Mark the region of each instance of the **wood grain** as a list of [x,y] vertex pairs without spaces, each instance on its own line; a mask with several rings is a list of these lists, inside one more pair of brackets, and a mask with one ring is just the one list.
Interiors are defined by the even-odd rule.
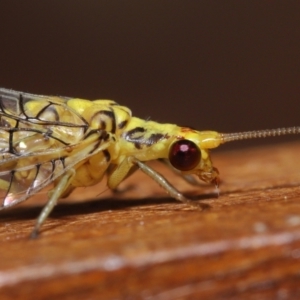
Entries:
[[152,166],[160,171],[179,189],[194,199],[210,205],[212,209],[202,212],[173,201],[153,182],[143,174],[137,172],[119,187],[123,192],[114,194],[109,191],[98,195],[105,190],[105,184],[75,191],[68,199],[60,202],[44,226],[39,238],[33,241],[28,238],[36,217],[43,206],[43,193],[17,207],[1,212],[0,219],[0,293],[1,299],[39,299],[225,299],[249,299],[300,298],[300,142],[228,152],[216,152],[213,159],[221,174],[220,197],[216,196],[215,188],[204,184],[198,187],[192,187],[157,162]]

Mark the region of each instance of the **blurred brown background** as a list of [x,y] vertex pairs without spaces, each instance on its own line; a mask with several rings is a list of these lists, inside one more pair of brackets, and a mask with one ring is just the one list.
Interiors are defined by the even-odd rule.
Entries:
[[[299,95],[300,84],[300,1],[211,1],[137,1],[85,1],[79,0],[3,1],[0,5],[0,57],[1,63],[0,86],[34,93],[63,95],[87,98],[111,98],[131,108],[138,117],[192,126],[199,129],[211,129],[226,132],[265,128],[300,125],[299,115],[300,107]],[[262,143],[258,141],[250,143],[256,145]]]

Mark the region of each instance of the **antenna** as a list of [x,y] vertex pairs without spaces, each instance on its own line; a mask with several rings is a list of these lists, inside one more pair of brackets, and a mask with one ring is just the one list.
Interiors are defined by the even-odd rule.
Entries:
[[300,134],[300,127],[289,127],[285,128],[269,129],[264,130],[250,131],[241,132],[233,133],[224,133],[220,134],[221,138],[221,143],[224,143],[238,140],[251,139],[259,138],[272,137],[283,135]]

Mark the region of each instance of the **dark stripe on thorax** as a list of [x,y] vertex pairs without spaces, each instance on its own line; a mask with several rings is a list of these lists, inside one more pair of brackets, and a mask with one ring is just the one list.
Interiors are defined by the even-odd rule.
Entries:
[[141,127],[137,127],[133,129],[125,133],[124,133],[123,137],[129,142],[135,143],[134,144],[137,149],[141,149],[143,145],[149,147],[154,144],[158,143],[161,139],[165,139],[170,137],[166,134],[158,133],[154,133],[147,137],[146,132],[147,132],[145,128]]
[[146,129],[142,127],[137,127],[131,130],[130,130],[124,134],[125,139],[128,141],[133,143],[137,149],[141,149],[141,145],[143,144],[144,134],[145,136]]
[[[96,117],[98,115],[104,115],[111,119],[111,132],[114,133],[116,132],[116,121],[114,112],[111,110],[100,110],[102,111],[98,111],[92,118],[92,119]],[[102,129],[106,129],[107,125],[105,122],[106,121],[101,120],[100,128]]]
[[129,120],[124,120],[118,124],[118,128],[121,129],[122,129],[127,125],[128,121]]

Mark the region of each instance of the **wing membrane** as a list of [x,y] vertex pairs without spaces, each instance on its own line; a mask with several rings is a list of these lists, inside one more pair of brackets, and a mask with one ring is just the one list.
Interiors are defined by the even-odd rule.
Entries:
[[28,93],[20,92],[3,88],[0,88],[0,107],[1,125],[5,127],[20,127],[20,122],[23,127],[30,127],[30,123],[43,126],[52,125],[71,127],[81,127],[85,128],[89,125],[81,116],[69,107],[68,108],[67,101],[72,98],[65,97],[47,96],[30,94]]
[[1,203],[3,208],[11,206],[16,204],[26,199],[36,191],[34,190],[40,189],[45,186],[51,183],[54,176],[63,172],[63,164],[61,160],[55,160],[41,164],[33,165],[26,168],[26,167],[15,170],[6,171],[0,173],[0,195]]
[[0,153],[8,153],[18,155],[22,155],[52,148],[58,148],[78,143],[83,137],[88,127],[86,120],[68,106],[67,102],[69,98],[65,97],[50,97],[24,93],[6,89],[0,88]]
[[[51,97],[31,94],[0,88],[0,207],[2,203],[2,208],[14,205],[26,199],[30,196],[48,185],[64,173],[68,169],[90,156],[86,149],[94,149],[93,140],[85,140],[85,135],[88,128],[88,124],[85,119],[67,105],[68,97]],[[74,153],[70,153],[74,148],[79,149]],[[67,158],[67,165],[65,159]]]

